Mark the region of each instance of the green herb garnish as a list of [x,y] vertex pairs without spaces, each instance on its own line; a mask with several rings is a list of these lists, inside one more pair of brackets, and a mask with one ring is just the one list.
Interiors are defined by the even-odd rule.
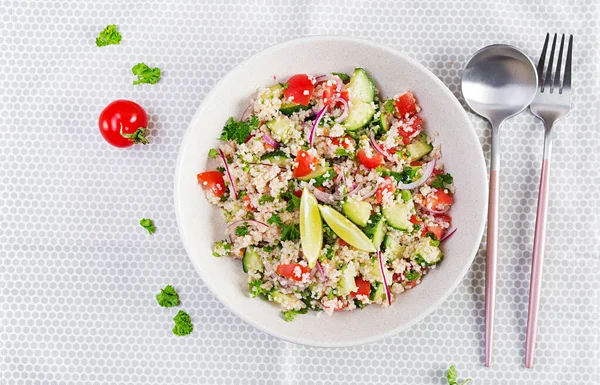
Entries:
[[260,197],[258,201],[259,205],[263,205],[268,202],[273,202],[274,200],[274,198],[272,196],[268,195],[264,195]]
[[418,272],[414,270],[409,270],[411,271],[406,272],[406,280],[409,281],[414,281],[419,279],[420,277],[421,279],[421,274]]
[[447,173],[443,174],[441,174],[437,175],[436,179],[431,183],[431,186],[435,188],[439,189],[444,190],[447,186],[448,185],[453,183],[453,178],[451,174]]
[[96,45],[99,47],[116,44],[120,44],[122,38],[121,34],[117,30],[116,24],[111,24],[113,25],[108,25],[105,29],[101,31],[96,39]]
[[275,224],[279,225],[283,225],[283,223],[279,215],[275,214],[272,214],[270,218],[267,221],[268,224],[275,225]]
[[157,67],[151,68],[143,62],[135,65],[132,69],[132,73],[137,76],[137,80],[133,80],[133,85],[137,85],[142,83],[151,84],[156,84],[159,80],[161,76],[161,70]]
[[282,315],[284,319],[286,322],[290,322],[294,320],[295,316],[299,314],[305,314],[309,311],[308,310],[307,308],[303,308],[299,310],[294,310],[282,311]]
[[192,332],[194,328],[189,315],[181,309],[173,319],[175,323],[175,325],[172,330],[173,333],[178,336],[183,336],[188,335]]
[[235,233],[236,235],[242,237],[240,236],[245,236],[249,234],[249,231],[248,224],[246,223],[237,227],[236,226]]
[[257,129],[259,125],[259,119],[255,116],[253,116],[245,121],[237,121],[232,117],[230,117],[223,129],[220,139],[226,141],[231,140],[235,141],[239,144],[243,143],[253,130]]
[[163,307],[173,307],[179,305],[179,298],[178,294],[175,290],[171,285],[167,285],[164,289],[161,289],[160,293],[156,295],[156,299],[159,305]]
[[344,84],[348,83],[350,80],[350,76],[344,73],[338,72],[332,72],[332,76],[333,75],[340,77]]
[[284,224],[282,227],[281,236],[281,240],[284,241],[292,241],[300,239],[300,232],[299,225],[297,224]]
[[139,224],[149,232],[149,234],[153,234],[155,231],[155,226],[152,220],[147,218],[144,218],[140,220]]
[[211,158],[215,159],[219,154],[217,150],[213,148],[212,147],[209,151],[208,156]]
[[447,372],[446,371],[446,376],[448,383],[448,385],[464,385],[472,381],[470,378],[459,384],[457,378],[457,373],[456,369],[454,365],[451,365]]

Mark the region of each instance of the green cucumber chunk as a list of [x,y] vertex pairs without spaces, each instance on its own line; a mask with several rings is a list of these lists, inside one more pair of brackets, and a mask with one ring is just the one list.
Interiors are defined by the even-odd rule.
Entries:
[[284,152],[280,150],[272,152],[270,152],[263,155],[260,159],[262,161],[266,161],[276,165],[283,166],[290,164],[291,159]]
[[247,273],[250,272],[263,271],[264,267],[260,256],[253,246],[248,246],[244,252],[242,260],[243,271]]
[[342,204],[342,210],[346,217],[356,224],[362,227],[366,226],[369,219],[372,207],[370,203],[353,199],[346,199]]
[[420,140],[413,142],[406,146],[406,150],[409,152],[411,161],[420,160],[424,156],[428,154],[433,150],[433,146],[425,141]]
[[286,116],[280,116],[266,123],[266,127],[267,126],[271,132],[274,139],[283,143],[287,143],[291,137],[292,133],[294,129],[294,123]]
[[374,214],[370,216],[367,226],[364,231],[365,233],[371,240],[376,249],[379,249],[384,239],[386,231],[386,226],[385,221],[382,215],[378,214]]
[[344,296],[358,289],[355,282],[355,278],[357,274],[356,270],[353,264],[349,264],[342,268],[342,274],[338,282],[337,291],[338,296]]
[[412,231],[412,224],[409,219],[411,215],[409,207],[406,203],[395,202],[392,206],[384,207],[382,211],[388,225],[393,228],[398,230],[405,231]]
[[317,165],[313,171],[306,175],[301,177],[296,178],[304,181],[308,181],[312,179],[315,179],[324,175],[329,171],[329,172],[333,172],[331,167],[326,167],[318,165]]

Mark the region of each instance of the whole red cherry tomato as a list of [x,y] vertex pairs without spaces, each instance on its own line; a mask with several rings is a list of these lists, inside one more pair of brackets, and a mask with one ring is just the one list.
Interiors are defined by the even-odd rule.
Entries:
[[136,103],[128,100],[116,100],[105,107],[99,117],[99,126],[100,132],[106,141],[113,146],[122,148],[131,146],[136,143],[147,144],[146,134],[148,122],[146,113],[142,107]]

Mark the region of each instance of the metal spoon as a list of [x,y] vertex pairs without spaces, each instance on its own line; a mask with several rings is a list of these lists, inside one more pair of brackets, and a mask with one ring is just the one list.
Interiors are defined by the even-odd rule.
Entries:
[[465,101],[474,112],[490,121],[492,128],[492,143],[490,169],[490,183],[488,217],[486,267],[485,312],[485,366],[489,367],[491,363],[495,306],[496,279],[498,244],[499,160],[499,128],[505,120],[522,112],[532,101],[536,94],[538,82],[537,72],[535,66],[528,56],[518,49],[512,46],[499,44],[486,47],[476,52],[467,65],[462,76],[462,91]]

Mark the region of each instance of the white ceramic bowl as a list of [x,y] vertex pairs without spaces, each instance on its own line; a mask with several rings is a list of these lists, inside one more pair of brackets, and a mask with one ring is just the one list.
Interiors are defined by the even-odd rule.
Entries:
[[[200,105],[182,141],[177,164],[175,182],[175,205],[180,234],[190,259],[206,285],[223,304],[246,321],[265,332],[289,341],[313,346],[336,347],[365,343],[389,336],[416,323],[439,306],[458,285],[471,265],[482,237],[487,201],[487,185],[484,159],[478,138],[463,108],[444,84],[422,65],[387,47],[354,38],[321,36],[303,38],[286,42],[264,50],[238,65],[219,82]],[[248,104],[249,98],[258,87],[272,84],[274,74],[281,82],[296,73],[321,74],[334,71],[350,73],[358,66],[365,68],[375,81],[383,96],[392,96],[404,90],[413,90],[423,110],[421,114],[429,133],[440,132],[434,143],[441,143],[446,170],[453,175],[457,191],[451,212],[453,225],[459,229],[444,245],[445,259],[423,281],[417,288],[398,296],[390,308],[386,309],[376,305],[352,312],[338,312],[331,316],[314,313],[297,317],[293,322],[284,322],[276,305],[249,296],[246,277],[239,260],[212,257],[211,250],[214,242],[224,238],[224,221],[216,208],[207,203],[201,188],[196,181],[196,174],[206,169],[208,150],[218,144],[217,138],[229,116],[238,117]]]

